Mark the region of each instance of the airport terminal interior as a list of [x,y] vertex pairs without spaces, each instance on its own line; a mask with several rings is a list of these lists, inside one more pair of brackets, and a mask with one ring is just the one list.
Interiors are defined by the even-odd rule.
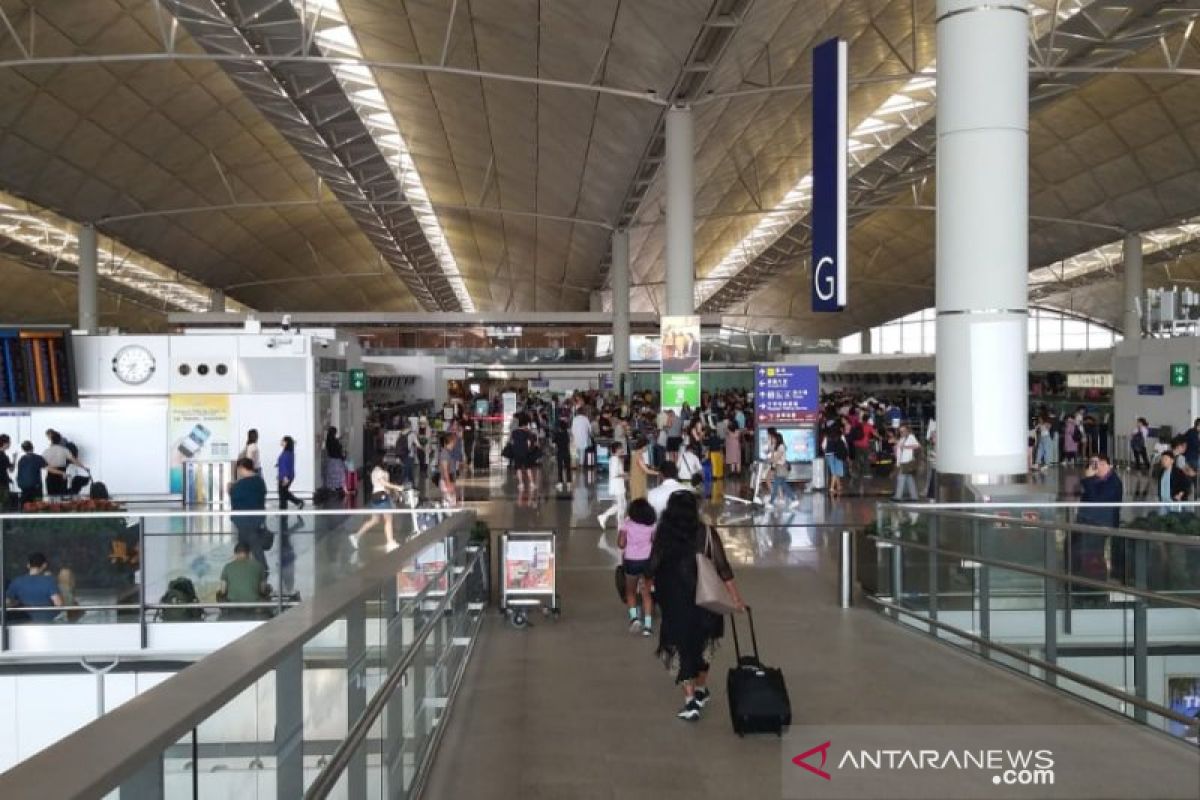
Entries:
[[1200,1],[1167,0],[0,0],[0,798],[452,800],[772,800],[1200,800]]

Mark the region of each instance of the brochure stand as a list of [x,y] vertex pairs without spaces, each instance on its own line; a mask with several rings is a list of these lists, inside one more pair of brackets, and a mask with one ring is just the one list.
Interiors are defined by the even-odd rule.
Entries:
[[556,590],[555,532],[550,530],[523,532],[511,531],[500,536],[500,556],[498,560],[500,596],[500,608],[514,627],[523,628],[530,624],[530,610],[540,608],[544,616],[557,619],[561,611],[559,597]]

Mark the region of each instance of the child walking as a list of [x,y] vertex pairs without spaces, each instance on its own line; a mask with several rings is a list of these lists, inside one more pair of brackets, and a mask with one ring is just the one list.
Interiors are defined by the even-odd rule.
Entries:
[[614,441],[610,446],[610,457],[608,466],[609,474],[609,490],[614,502],[611,507],[599,515],[597,519],[602,530],[606,527],[607,518],[615,514],[619,525],[625,514],[626,500],[626,492],[624,462],[621,443]]
[[[619,528],[618,546],[622,551],[626,585],[626,596],[630,633],[639,633],[646,638],[652,636],[652,620],[653,602],[651,594],[652,584],[649,567],[657,513],[646,498],[637,498],[630,504],[627,517]],[[642,615],[639,620],[637,599],[639,580],[641,585]]]

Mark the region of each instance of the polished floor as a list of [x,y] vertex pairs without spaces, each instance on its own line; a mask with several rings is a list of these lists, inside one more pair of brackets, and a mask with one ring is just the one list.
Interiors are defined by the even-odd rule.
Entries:
[[[782,798],[788,742],[771,736],[739,738],[731,732],[723,687],[725,670],[734,662],[732,640],[724,640],[713,661],[715,695],[700,723],[687,723],[674,718],[681,701],[672,676],[653,655],[654,640],[630,635],[611,575],[618,556],[612,527],[601,533],[594,515],[607,504],[605,492],[580,484],[567,493],[520,494],[501,472],[462,481],[466,500],[494,527],[505,529],[556,529],[559,534],[559,582],[563,611],[559,621],[537,619],[534,628],[515,630],[498,615],[489,616],[448,725],[425,795],[440,800],[467,798],[619,799]],[[754,608],[763,661],[784,669],[791,695],[795,725],[1127,725],[1128,736],[1152,741],[1151,766],[1168,782],[1200,765],[1175,745],[1104,712],[901,627],[864,608],[840,609],[836,602],[834,541],[839,526],[870,521],[878,496],[890,488],[881,482],[867,487],[867,496],[832,501],[822,495],[806,495],[796,511],[749,513],[741,504],[712,501],[708,513],[725,523],[723,531],[743,595]],[[1146,772],[1116,770],[1107,785],[1115,798],[1158,796],[1144,785]],[[1019,797],[1072,796],[1023,791]]]

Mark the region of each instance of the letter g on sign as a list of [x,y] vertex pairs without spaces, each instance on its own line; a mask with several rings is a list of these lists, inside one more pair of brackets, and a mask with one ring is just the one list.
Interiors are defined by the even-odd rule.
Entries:
[[833,257],[825,256],[818,261],[814,271],[814,287],[818,298],[823,301],[830,301],[834,299],[836,292],[836,281],[837,271]]

